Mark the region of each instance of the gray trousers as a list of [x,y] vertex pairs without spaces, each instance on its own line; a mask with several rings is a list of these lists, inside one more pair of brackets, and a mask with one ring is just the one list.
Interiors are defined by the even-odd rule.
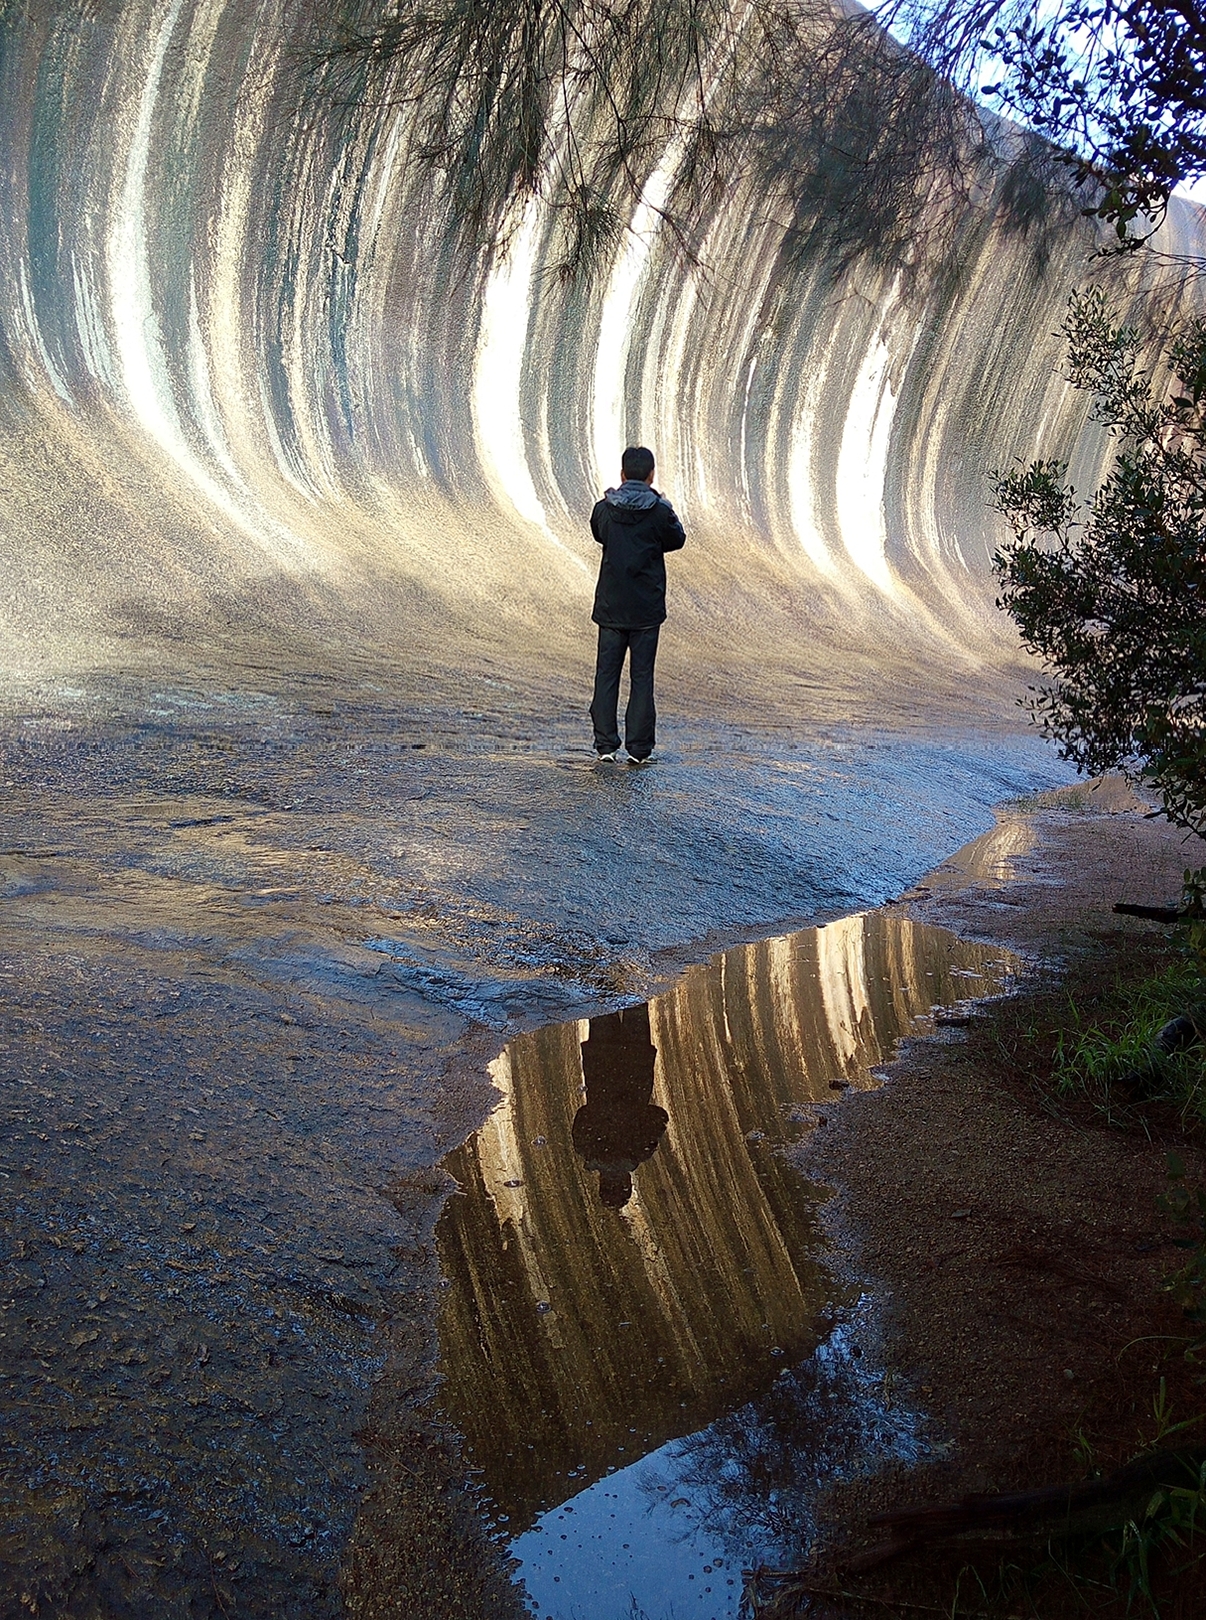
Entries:
[[630,756],[639,759],[647,757],[654,749],[656,716],[653,687],[654,669],[660,625],[636,629],[621,629],[599,626],[595,684],[590,711],[594,732],[594,746],[598,753],[614,753],[620,745],[617,717],[620,680],[626,653],[629,657],[630,693],[625,715],[625,745]]

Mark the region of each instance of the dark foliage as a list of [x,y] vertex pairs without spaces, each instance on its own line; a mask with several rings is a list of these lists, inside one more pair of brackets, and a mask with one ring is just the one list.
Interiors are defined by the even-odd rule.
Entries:
[[[540,197],[559,229],[558,269],[572,277],[608,261],[659,165],[669,158],[670,179],[656,207],[683,252],[696,257],[710,214],[746,184],[798,247],[821,245],[844,260],[862,252],[898,269],[942,257],[970,198],[994,196],[1002,170],[1035,168],[1038,146],[1020,139],[1004,145],[931,65],[886,33],[869,11],[847,12],[818,0],[594,0],[348,0],[316,67],[329,94],[352,110],[374,105],[406,112],[411,160],[426,172],[435,209],[461,250],[505,247],[528,200]],[[999,201],[1029,227],[1044,189],[1023,179],[1001,189]]]
[[1087,210],[1112,224],[1121,243],[1137,246],[1163,217],[1173,187],[1206,174],[1206,9],[1196,0],[1057,0],[1054,6],[1034,0],[887,0],[878,15],[905,35],[942,76],[973,94],[982,94],[1050,141],[1063,155],[1085,195]]
[[1041,726],[1079,768],[1094,774],[1115,767],[1150,783],[1161,795],[1164,811],[1174,823],[1206,836],[1206,320],[1191,320],[1167,352],[1168,379],[1154,379],[1140,365],[1140,339],[1135,329],[1112,324],[1102,293],[1097,289],[1072,296],[1065,328],[1069,344],[1069,380],[1093,395],[1093,416],[1119,439],[1113,470],[1084,509],[1059,462],[1043,461],[994,480],[998,504],[1015,534],[995,559],[1004,607],[1018,623],[1024,643],[1055,673],[1053,682],[1035,689],[1030,704]]

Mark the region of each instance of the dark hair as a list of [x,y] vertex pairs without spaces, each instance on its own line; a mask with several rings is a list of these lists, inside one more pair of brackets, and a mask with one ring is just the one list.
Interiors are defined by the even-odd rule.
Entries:
[[647,447],[631,446],[624,450],[621,460],[621,470],[625,479],[646,480],[654,470],[655,460],[653,453]]

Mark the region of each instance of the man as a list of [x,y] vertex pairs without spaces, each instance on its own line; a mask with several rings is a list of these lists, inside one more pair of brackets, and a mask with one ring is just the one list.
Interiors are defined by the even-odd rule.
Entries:
[[620,488],[608,489],[591,513],[591,530],[603,553],[592,618],[599,628],[595,684],[590,710],[598,759],[614,762],[620,743],[617,720],[619,684],[625,656],[629,655],[630,694],[625,716],[625,745],[632,763],[642,764],[652,756],[655,740],[654,669],[660,626],[665,618],[666,575],[664,553],[682,548],[686,534],[670,503],[652,489],[655,461],[650,449],[631,446],[622,453]]

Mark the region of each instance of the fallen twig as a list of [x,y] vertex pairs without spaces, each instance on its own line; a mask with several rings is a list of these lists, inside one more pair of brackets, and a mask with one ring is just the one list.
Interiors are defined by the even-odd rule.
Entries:
[[1109,1475],[1072,1485],[1052,1485],[1031,1490],[991,1495],[969,1495],[956,1502],[928,1508],[899,1509],[873,1516],[867,1523],[890,1528],[891,1538],[852,1556],[843,1565],[849,1571],[860,1572],[875,1568],[929,1542],[992,1526],[1005,1528],[1029,1521],[1069,1517],[1087,1510],[1124,1501],[1137,1492],[1180,1482],[1188,1471],[1196,1472],[1206,1455],[1206,1447],[1183,1450],[1158,1450],[1135,1460]]
[[1114,913],[1167,923],[1174,923],[1196,914],[1188,912],[1180,908],[1166,907],[1159,907],[1118,902],[1113,905]]
[[214,1596],[224,1620],[230,1620],[230,1612],[227,1608],[217,1583],[216,1572],[213,1560],[207,1549],[204,1550],[209,1569]]
[[[883,1598],[842,1589],[822,1587],[794,1577],[789,1571],[754,1571],[753,1577],[777,1578],[787,1583],[778,1595],[815,1597],[850,1601],[886,1609],[947,1616],[949,1620],[1001,1620],[1001,1616],[993,1616],[984,1611],[953,1609],[948,1606],[938,1606],[891,1598]],[[1022,1616],[1007,1616],[1004,1620],[1022,1620]]]
[[1048,1271],[1071,1282],[1092,1286],[1124,1302],[1128,1297],[1125,1291],[1113,1282],[1096,1274],[1067,1263],[1046,1251],[1026,1244],[1019,1244],[991,1260],[992,1265],[1000,1267],[1021,1267]]

